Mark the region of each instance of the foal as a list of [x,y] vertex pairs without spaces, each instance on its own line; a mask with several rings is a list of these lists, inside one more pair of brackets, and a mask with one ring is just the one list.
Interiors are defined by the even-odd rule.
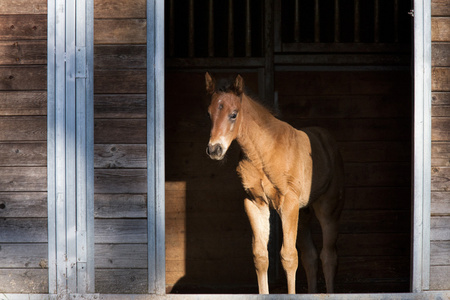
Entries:
[[342,160],[336,145],[325,130],[318,128],[308,128],[301,131],[275,118],[268,110],[248,96],[244,91],[244,80],[239,74],[232,84],[216,89],[215,82],[210,75],[206,73],[206,90],[211,97],[211,101],[208,112],[212,121],[212,126],[209,143],[206,152],[214,161],[223,159],[232,141],[236,139],[243,151],[245,157],[240,161],[237,171],[249,196],[244,203],[253,233],[253,255],[258,280],[259,292],[265,294],[269,293],[267,270],[269,265],[268,246],[270,228],[269,219],[271,208],[277,210],[282,222],[283,242],[280,254],[283,267],[286,273],[289,294],[295,294],[295,278],[298,265],[298,256],[296,245],[298,226],[299,246],[303,265],[306,271],[309,293],[317,293],[317,283],[318,255],[311,236],[310,222],[313,210],[321,224],[323,235],[323,248],[320,255],[328,293],[332,293],[337,263],[336,243],[338,232],[338,221],[343,205],[343,167]]

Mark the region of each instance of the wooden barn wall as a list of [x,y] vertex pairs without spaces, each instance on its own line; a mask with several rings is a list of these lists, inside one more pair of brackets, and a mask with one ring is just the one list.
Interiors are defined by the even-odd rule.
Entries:
[[[340,257],[336,286],[336,292],[409,292],[410,233],[411,123],[411,79],[409,71],[343,72],[309,72],[276,72],[275,77],[275,88],[278,92],[280,118],[297,127],[316,125],[328,128],[338,140],[345,160],[346,178],[346,205],[343,211],[338,245]],[[251,251],[251,231],[243,206],[244,193],[235,171],[240,153],[239,146],[234,143],[224,162],[211,161],[204,152],[209,137],[210,122],[206,115],[204,72],[188,72],[166,71],[166,179],[170,184],[166,193],[167,283],[172,292],[257,292],[256,280]],[[252,91],[258,91],[258,73],[241,71]],[[271,286],[271,292],[285,292],[284,276],[280,270],[279,277]],[[298,272],[298,292],[306,292],[306,277],[301,267]],[[314,237],[319,249],[321,244],[320,228],[316,222]],[[321,276],[320,291],[326,291]]]
[[147,234],[146,205],[147,198],[146,153],[146,0],[94,0],[94,114],[95,210],[95,278],[96,292],[109,294],[148,293],[147,261]]
[[450,2],[446,0],[432,0],[431,12],[432,16],[432,137],[432,168],[431,173],[432,179],[431,188],[432,192],[431,201],[431,257],[430,290],[450,290],[450,183],[450,69]]
[[47,60],[47,0],[22,1],[12,0],[1,0],[0,5],[0,293],[48,293],[47,244],[47,142],[46,118],[47,110],[46,92],[47,82],[46,64]]

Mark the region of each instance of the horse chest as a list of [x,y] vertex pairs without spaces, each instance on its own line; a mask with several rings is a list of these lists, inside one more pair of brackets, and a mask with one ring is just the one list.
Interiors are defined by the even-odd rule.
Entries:
[[250,196],[254,199],[259,199],[265,202],[271,206],[276,209],[280,206],[280,199],[282,199],[283,191],[275,184],[270,180],[270,174],[266,174],[261,168],[259,168],[247,160],[243,160],[240,164],[237,170],[242,180],[243,187]]

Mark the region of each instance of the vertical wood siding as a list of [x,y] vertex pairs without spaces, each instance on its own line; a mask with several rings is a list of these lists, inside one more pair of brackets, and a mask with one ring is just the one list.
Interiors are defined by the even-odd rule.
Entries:
[[11,0],[5,0],[0,3],[0,182],[0,293],[48,293],[47,244],[47,174],[46,170],[47,158],[46,135],[46,74],[47,0],[33,0],[27,3]]
[[450,290],[450,284],[450,241],[450,188],[449,180],[450,176],[450,59],[450,2],[443,0],[432,0],[431,12],[432,16],[432,118],[432,167],[431,172],[432,180],[431,191],[431,253],[430,290]]

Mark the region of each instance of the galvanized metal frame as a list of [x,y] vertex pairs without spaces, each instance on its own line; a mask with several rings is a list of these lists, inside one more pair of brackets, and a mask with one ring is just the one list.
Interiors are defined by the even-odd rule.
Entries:
[[414,147],[414,167],[413,172],[414,176],[413,185],[413,234],[411,280],[411,290],[414,292],[420,292],[429,289],[430,271],[430,224],[431,182],[431,0],[414,0],[414,9],[412,13],[414,17]]
[[147,151],[148,217],[148,285],[149,293],[161,295],[165,294],[165,195],[164,132],[164,0],[148,0],[147,3]]
[[48,61],[47,65],[48,87],[48,118],[47,122],[48,140],[48,237],[49,259],[49,293],[61,296],[79,293],[94,293],[93,200],[93,53],[93,0],[50,0],[48,4]]
[[[93,0],[48,0],[48,69],[47,73],[48,89],[48,204],[49,294],[1,294],[0,299],[64,299],[70,296],[74,299],[98,299],[99,295],[94,293],[93,204]],[[326,295],[327,299],[411,299],[450,298],[450,291],[428,292],[429,284],[430,258],[429,243],[430,227],[431,145],[431,9],[430,0],[414,0],[414,188],[413,243],[411,293],[395,294],[344,294]],[[165,295],[164,153],[164,0],[147,0],[147,21],[148,146],[148,229],[149,293],[155,295],[100,295],[104,299],[229,299],[270,299],[272,296],[243,295]],[[322,299],[325,295],[276,295],[276,299]]]

